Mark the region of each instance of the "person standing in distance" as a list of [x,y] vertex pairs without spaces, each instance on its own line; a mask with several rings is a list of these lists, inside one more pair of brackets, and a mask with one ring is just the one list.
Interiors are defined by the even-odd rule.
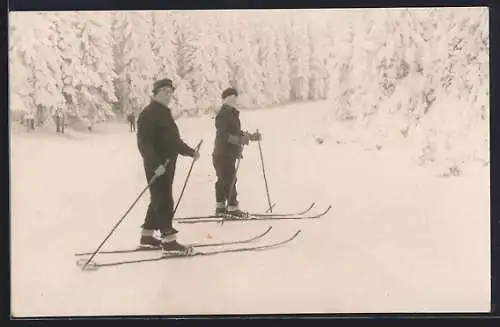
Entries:
[[242,153],[243,145],[248,145],[250,141],[257,141],[261,140],[261,136],[258,132],[252,134],[241,130],[241,124],[239,116],[240,112],[236,109],[238,93],[236,89],[232,88],[228,88],[222,92],[223,105],[217,114],[215,119],[216,135],[214,148],[212,156],[217,179],[215,184],[216,206],[215,215],[228,214],[239,217],[244,217],[246,214],[239,209],[239,204],[237,199],[236,180],[237,182],[235,162],[237,158],[242,158]]
[[[137,144],[143,160],[145,172],[148,183],[154,175],[160,176],[150,186],[150,202],[141,231],[140,247],[161,247],[163,252],[185,253],[190,249],[176,241],[177,230],[172,227],[174,204],[172,189],[178,155],[189,156],[197,160],[200,156],[198,152],[183,142],[177,125],[168,106],[172,98],[175,88],[171,80],[167,78],[154,82],[152,100],[139,115],[137,121]],[[161,240],[154,237],[154,231],[158,229],[161,233]],[[169,159],[168,165],[164,166],[166,159]]]
[[135,114],[132,110],[127,116],[127,120],[129,121],[130,128],[130,132],[135,132],[136,130],[136,119]]

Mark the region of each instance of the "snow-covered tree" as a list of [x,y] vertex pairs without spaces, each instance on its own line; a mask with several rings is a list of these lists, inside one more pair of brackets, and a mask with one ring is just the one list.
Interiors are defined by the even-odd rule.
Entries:
[[302,14],[300,11],[296,12],[295,11],[291,13],[290,27],[288,31],[288,49],[290,65],[291,95],[291,100],[307,100],[309,95],[310,58],[310,49],[308,33],[308,27],[307,20],[302,18]]
[[278,23],[280,22],[279,18],[284,19],[287,13],[277,12],[276,15],[280,14],[280,16],[275,17],[273,27],[276,36],[275,40],[277,63],[277,70],[279,78],[279,86],[278,99],[280,103],[285,103],[289,101],[291,92],[290,70],[290,66],[288,58],[288,50],[286,42],[285,26]]
[[154,53],[152,47],[152,16],[150,12],[116,12],[113,29],[115,68],[117,78],[115,81],[115,90],[123,112],[135,110],[139,110],[145,106],[149,101],[154,80],[157,70],[155,63]]
[[[328,35],[327,21],[324,14],[317,11],[311,11],[308,16],[308,34],[310,50],[310,59],[309,94],[308,98],[312,100],[320,100],[326,98],[326,86],[328,74],[326,64],[331,50],[330,45],[330,41]],[[316,20],[315,15],[319,15]]]
[[256,12],[252,11],[248,11],[243,14],[233,16],[231,35],[232,43],[231,54],[233,58],[232,65],[234,86],[239,90],[239,102],[242,108],[253,108],[262,106],[265,102],[262,96],[264,87],[262,67],[259,64],[258,59],[259,53],[258,40],[256,30],[257,21]]
[[273,105],[280,102],[280,74],[281,74],[278,56],[277,45],[276,39],[277,35],[274,24],[272,23],[275,18],[274,15],[269,15],[267,13],[262,15],[262,16],[257,27],[258,57],[258,63],[261,68],[262,73],[263,89],[262,99],[265,105]]
[[347,13],[341,17],[338,17],[340,21],[339,28],[343,32],[337,31],[338,35],[336,39],[335,50],[336,55],[335,62],[332,66],[335,70],[330,73],[330,88],[328,96],[332,104],[334,115],[341,120],[349,120],[355,117],[352,107],[353,103],[353,88],[356,87],[356,81],[354,81],[351,73],[353,65],[352,63],[354,51],[354,44],[353,21],[352,15]]
[[57,13],[59,37],[58,47],[61,51],[62,66],[64,74],[63,81],[64,86],[62,90],[67,106],[67,110],[71,115],[83,121],[88,120],[92,123],[102,121],[114,116],[112,109],[112,103],[116,100],[113,82],[115,75],[113,68],[113,54],[111,45],[111,13],[105,13],[97,14],[89,12]]

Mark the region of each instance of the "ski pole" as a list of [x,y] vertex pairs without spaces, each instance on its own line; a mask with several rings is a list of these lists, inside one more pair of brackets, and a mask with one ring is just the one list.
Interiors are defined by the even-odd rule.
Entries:
[[[132,204],[127,210],[121,218],[115,225],[105,238],[100,244],[90,257],[85,263],[82,267],[82,270],[85,270],[86,266],[89,264],[99,251],[105,243],[110,237],[116,229],[126,217],[139,200],[142,196],[148,189],[156,180],[160,175],[153,175],[153,176],[148,184],[138,196],[134,202]],[[163,166],[167,166],[169,159],[168,158]]]
[[[184,192],[187,185],[188,180],[191,174],[194,164],[196,160],[193,159],[189,170],[182,189],[175,207],[173,211],[173,213],[172,217],[174,217],[176,212],[179,205]],[[198,152],[203,142],[203,139],[201,139],[195,149]]]
[[[260,156],[261,165],[262,169],[263,176],[265,184],[266,192],[268,203],[268,209],[266,212],[270,211],[271,213],[273,206],[270,197],[268,186],[268,184],[266,176],[264,162],[261,144],[260,140],[258,140],[258,144]],[[259,133],[259,131],[257,128],[257,133]]]

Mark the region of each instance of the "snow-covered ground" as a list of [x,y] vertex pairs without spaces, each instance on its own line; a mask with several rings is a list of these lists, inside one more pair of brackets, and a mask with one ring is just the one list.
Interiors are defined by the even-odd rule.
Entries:
[[[263,135],[262,145],[272,201],[277,202],[276,211],[299,210],[315,200],[319,210],[331,203],[334,209],[322,219],[313,221],[229,223],[222,226],[215,224],[177,225],[183,242],[214,241],[248,237],[273,226],[270,239],[285,238],[299,228],[303,233],[291,244],[265,252],[241,253],[110,267],[91,272],[81,272],[75,264],[75,252],[95,249],[146,184],[133,133],[125,123],[97,126],[95,132],[69,132],[64,136],[40,131],[30,134],[15,130],[12,134],[11,160],[12,174],[12,307],[14,316],[52,315],[223,314],[280,313],[415,312],[488,311],[490,301],[489,168],[478,165],[470,166],[466,174],[457,178],[439,178],[413,163],[402,146],[374,152],[354,143],[337,143],[332,136],[319,145],[314,138],[321,133],[334,132],[334,124],[326,131],[321,105],[312,103],[269,110],[242,112],[243,126],[251,131],[259,128]],[[177,216],[212,213],[214,203],[214,174],[210,156],[213,144],[213,119],[202,117],[178,121],[185,142],[194,145],[203,137],[202,157],[196,164]],[[238,187],[243,210],[263,211],[267,204],[257,145],[252,143],[246,150],[240,168]],[[136,246],[148,200],[146,194],[105,245],[106,249]],[[181,158],[177,165],[176,190],[178,195],[191,162],[189,158]],[[115,258],[151,257],[155,255],[135,253]],[[103,256],[97,256],[96,261],[108,260]]]

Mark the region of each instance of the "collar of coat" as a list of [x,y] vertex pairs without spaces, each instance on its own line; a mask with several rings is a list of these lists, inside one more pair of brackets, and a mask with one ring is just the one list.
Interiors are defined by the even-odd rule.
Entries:
[[238,110],[235,108],[229,105],[225,104],[223,104],[221,110],[222,111],[229,111],[234,114],[237,115],[239,115],[239,110]]
[[167,106],[166,106],[160,102],[153,98],[152,97],[151,102],[155,107],[161,106],[162,107],[170,110],[171,109]]

